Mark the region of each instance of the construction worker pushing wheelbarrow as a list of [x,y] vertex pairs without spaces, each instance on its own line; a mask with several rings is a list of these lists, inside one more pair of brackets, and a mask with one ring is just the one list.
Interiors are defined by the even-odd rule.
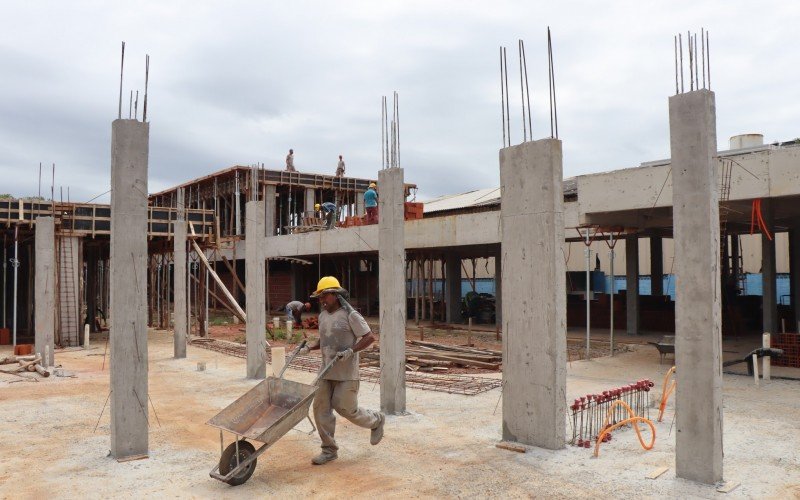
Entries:
[[316,290],[310,297],[319,299],[322,311],[319,316],[319,343],[300,349],[300,354],[306,354],[312,350],[321,349],[323,367],[338,357],[338,361],[319,381],[313,404],[314,417],[322,443],[322,452],[311,460],[313,464],[321,465],[336,459],[339,450],[334,437],[336,421],[333,411],[361,427],[371,429],[370,444],[375,445],[381,441],[384,431],[385,415],[380,412],[359,408],[358,403],[359,377],[359,352],[374,342],[375,337],[363,316],[352,308],[346,299],[348,295],[335,277],[327,276],[320,279]]
[[[308,417],[309,406],[313,403],[315,421],[322,441],[322,452],[311,460],[313,464],[322,465],[337,458],[338,447],[334,438],[335,422],[334,410],[358,426],[371,429],[370,443],[377,445],[383,437],[385,417],[382,413],[358,408],[359,371],[358,352],[374,342],[374,336],[364,318],[349,305],[346,292],[335,277],[323,277],[312,297],[319,298],[323,311],[319,317],[320,341],[311,347],[304,341],[293,353],[277,377],[268,377],[210,419],[207,424],[220,429],[220,461],[210,472],[210,476],[234,486],[242,484],[250,478],[256,466],[257,458],[302,420]],[[295,357],[321,348],[323,359],[320,371],[310,385],[283,379],[283,375]],[[233,433],[236,439],[228,447],[224,447],[224,432]],[[251,441],[264,443],[257,450]]]

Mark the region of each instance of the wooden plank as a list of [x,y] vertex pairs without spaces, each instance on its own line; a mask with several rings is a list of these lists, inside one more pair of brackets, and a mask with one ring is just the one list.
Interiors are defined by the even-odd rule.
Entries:
[[669,470],[669,467],[661,467],[652,471],[645,476],[648,479],[652,479],[652,480],[656,479],[662,475]]
[[527,449],[523,446],[517,444],[506,442],[501,442],[496,444],[497,448],[503,449],[520,453],[526,453]]
[[242,292],[246,294],[246,290],[244,285],[243,285],[236,272],[232,265],[225,256],[225,255],[220,253],[220,257],[221,257],[224,264],[225,264],[232,276],[235,281],[235,283]]
[[728,493],[732,491],[737,488],[740,484],[739,482],[733,481],[726,481],[718,487],[716,489],[717,492],[726,493]]

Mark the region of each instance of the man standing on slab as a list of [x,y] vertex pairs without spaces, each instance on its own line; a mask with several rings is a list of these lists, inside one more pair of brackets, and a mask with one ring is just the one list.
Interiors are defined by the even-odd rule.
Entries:
[[333,410],[353,423],[361,427],[371,429],[370,444],[377,445],[382,439],[385,420],[383,413],[358,407],[359,374],[359,352],[374,342],[375,337],[361,314],[354,310],[346,300],[347,291],[341,288],[338,279],[328,276],[320,280],[317,289],[311,297],[319,299],[322,311],[319,316],[319,342],[315,345],[303,348],[299,354],[306,354],[311,350],[322,349],[322,371],[330,362],[334,363],[320,381],[313,404],[314,417],[322,443],[322,452],[311,460],[314,465],[321,465],[336,459],[338,455],[338,447],[334,438],[336,422]]

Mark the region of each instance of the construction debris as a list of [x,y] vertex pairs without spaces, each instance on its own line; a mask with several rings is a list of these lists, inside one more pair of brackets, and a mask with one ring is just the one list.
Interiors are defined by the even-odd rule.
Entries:
[[35,372],[45,378],[50,376],[50,372],[40,364],[42,360],[40,356],[12,356],[0,360],[0,364],[12,364],[17,361],[18,366],[9,370],[0,370],[0,372],[13,375],[25,372]]

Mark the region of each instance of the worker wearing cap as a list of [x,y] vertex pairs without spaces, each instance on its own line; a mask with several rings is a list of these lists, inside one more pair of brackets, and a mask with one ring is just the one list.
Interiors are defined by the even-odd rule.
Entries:
[[290,149],[289,152],[286,157],[286,171],[290,172],[294,172],[296,171],[294,165],[294,156],[293,149]]
[[305,303],[295,300],[290,302],[285,306],[286,320],[289,321],[293,321],[294,324],[300,326],[302,325],[302,312],[311,310],[311,304],[307,302]]
[[367,224],[374,224],[378,223],[378,195],[376,189],[377,185],[373,182],[371,182],[368,189],[364,194],[364,203],[366,208]]
[[331,202],[325,202],[321,204],[315,204],[315,211],[319,212],[325,216],[327,227],[327,229],[333,229],[336,217],[337,208],[335,204]]
[[342,155],[339,155],[339,159],[338,162],[335,176],[338,177],[343,177],[345,173],[345,163]]
[[303,348],[299,354],[306,354],[311,350],[321,349],[322,355],[321,369],[336,359],[332,367],[321,379],[313,403],[314,416],[322,444],[322,452],[311,460],[314,465],[322,465],[337,458],[338,447],[334,438],[336,422],[333,410],[353,423],[361,427],[371,429],[370,444],[375,445],[381,441],[384,431],[385,417],[383,413],[358,407],[359,373],[359,352],[374,342],[375,337],[362,315],[355,311],[346,300],[347,291],[342,289],[336,277],[326,276],[319,281],[317,288],[311,297],[319,298],[322,311],[319,316],[319,342],[312,346]]

